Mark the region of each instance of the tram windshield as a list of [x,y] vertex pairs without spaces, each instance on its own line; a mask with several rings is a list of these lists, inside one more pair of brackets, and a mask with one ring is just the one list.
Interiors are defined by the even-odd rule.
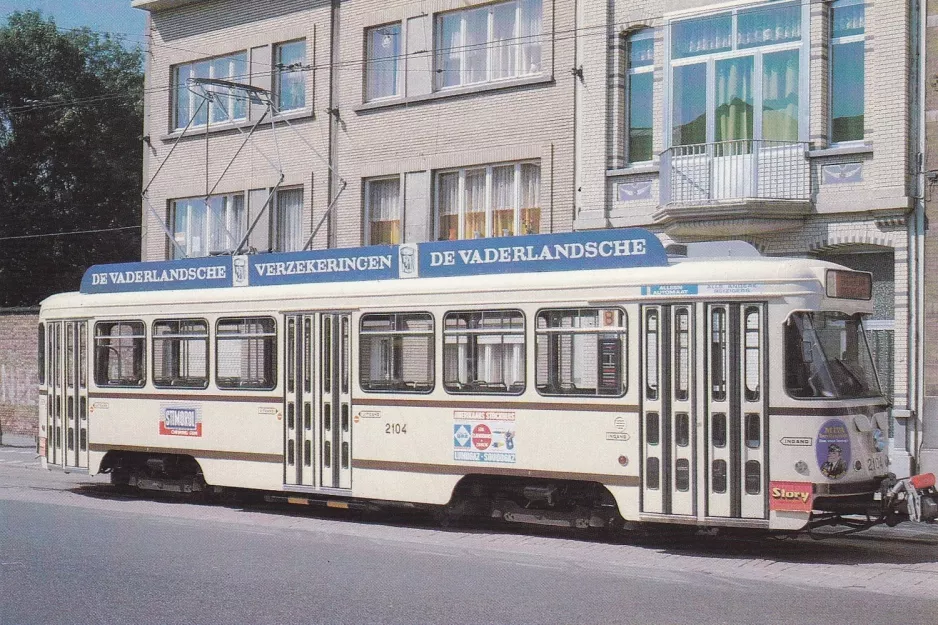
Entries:
[[862,398],[881,396],[882,392],[877,378],[860,315],[850,315],[834,312],[799,312],[793,314],[786,323],[785,336],[785,374],[787,391],[794,398],[835,398],[839,399]]

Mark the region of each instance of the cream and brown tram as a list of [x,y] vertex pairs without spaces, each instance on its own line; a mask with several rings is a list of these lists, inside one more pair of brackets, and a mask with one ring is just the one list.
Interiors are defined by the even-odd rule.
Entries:
[[40,317],[40,450],[49,468],[110,474],[115,483],[145,489],[185,492],[252,489],[274,497],[339,506],[425,505],[446,516],[480,515],[518,522],[586,528],[643,522],[792,531],[824,525],[930,520],[938,516],[932,476],[895,479],[888,460],[889,407],[877,380],[861,320],[872,311],[870,275],[814,259],[670,260],[653,233],[631,229],[99,266],[87,271],[80,292],[56,295],[43,301]]

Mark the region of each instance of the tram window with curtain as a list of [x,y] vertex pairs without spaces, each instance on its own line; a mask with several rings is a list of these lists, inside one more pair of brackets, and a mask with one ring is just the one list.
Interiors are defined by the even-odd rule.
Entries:
[[276,362],[277,358],[276,350],[277,340],[275,319],[263,317],[261,318],[236,318],[220,319],[216,326],[216,384],[221,389],[273,390],[276,386],[277,372]]
[[159,388],[206,388],[208,384],[208,328],[206,320],[183,319],[181,320],[161,320],[154,322],[152,336],[153,366],[153,384]]
[[468,311],[447,313],[444,319],[444,343],[443,364],[444,386],[449,393],[518,394],[525,390],[525,348],[524,317],[520,311]]
[[96,385],[100,387],[141,387],[145,385],[146,375],[145,324],[141,321],[114,321],[112,322],[100,322],[95,325],[94,377]]
[[536,325],[536,384],[538,392],[543,395],[620,396],[626,392],[627,332],[625,312],[620,309],[596,308],[592,309],[565,309],[545,310],[538,313]]
[[359,340],[360,348],[359,373],[361,388],[365,391],[376,392],[429,393],[434,387],[434,320],[430,313],[385,313],[362,315]]

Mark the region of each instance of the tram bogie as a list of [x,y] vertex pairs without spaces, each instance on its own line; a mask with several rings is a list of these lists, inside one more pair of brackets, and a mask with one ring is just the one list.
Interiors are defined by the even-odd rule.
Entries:
[[116,484],[179,494],[236,489],[264,492],[271,499],[350,507],[399,506],[435,509],[444,521],[476,516],[518,523],[586,529],[647,523],[789,531],[841,523],[936,519],[938,496],[926,477],[897,480],[888,465],[888,405],[879,388],[861,319],[872,312],[871,276],[820,261],[785,259],[669,262],[654,235],[637,229],[579,233],[121,265],[89,268],[80,293],[57,295],[44,301],[40,316],[40,444],[48,467],[110,474]]

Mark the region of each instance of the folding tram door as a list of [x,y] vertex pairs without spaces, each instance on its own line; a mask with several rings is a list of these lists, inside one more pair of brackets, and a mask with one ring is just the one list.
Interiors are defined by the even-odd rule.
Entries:
[[642,513],[653,515],[668,515],[688,518],[764,519],[768,517],[765,490],[767,459],[765,304],[759,303],[666,304],[641,306],[641,387]]
[[293,487],[347,490],[351,488],[351,474],[350,313],[345,313],[285,314],[285,365],[284,484]]
[[70,320],[46,323],[46,361],[48,368],[46,398],[46,429],[47,433],[46,458],[50,464],[67,468],[88,469],[88,438],[89,428],[87,351],[88,347],[87,322],[82,320]]

